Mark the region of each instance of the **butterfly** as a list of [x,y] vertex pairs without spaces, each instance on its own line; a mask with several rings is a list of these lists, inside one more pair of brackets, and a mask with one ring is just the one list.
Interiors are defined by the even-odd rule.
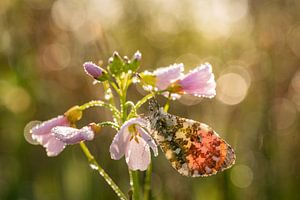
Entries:
[[236,157],[234,151],[230,145],[224,140],[209,126],[203,123],[189,119],[187,119],[170,114],[164,111],[162,107],[159,106],[156,100],[152,99],[151,98],[149,107],[150,115],[148,118],[152,131],[151,135],[158,144],[173,167],[181,174],[185,176],[196,177],[203,177],[213,175],[231,167],[235,162]]

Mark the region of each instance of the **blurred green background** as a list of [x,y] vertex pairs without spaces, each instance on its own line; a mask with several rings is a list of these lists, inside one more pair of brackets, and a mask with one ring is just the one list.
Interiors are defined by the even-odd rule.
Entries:
[[[153,199],[197,200],[226,199],[299,199],[300,171],[299,136],[300,84],[300,1],[296,0],[166,0],[128,0],[0,0],[0,178],[0,199],[16,199],[20,200],[33,199],[43,200],[64,199],[68,200],[93,199],[117,199],[116,196],[97,173],[90,169],[85,158],[78,145],[68,147],[59,157],[49,158],[42,147],[31,145],[24,140],[23,129],[30,120],[45,120],[61,114],[73,105],[80,104],[92,99],[103,99],[103,89],[99,86],[94,86],[91,79],[83,72],[82,63],[89,60],[96,62],[103,60],[104,64],[115,49],[122,55],[130,56],[139,49],[143,55],[141,70],[153,69],[175,63],[184,62],[187,71],[204,62],[211,62],[217,83],[217,96],[213,99],[197,99],[186,96],[178,101],[172,102],[170,112],[185,117],[190,118],[209,124],[234,147],[237,155],[236,165],[231,169],[212,177],[204,178],[187,178],[180,175],[172,168],[162,153],[154,161],[153,188]],[[107,128],[92,142],[87,143],[91,150],[102,165],[124,191],[128,191],[129,187],[127,170],[124,160],[111,161],[108,149],[115,132]],[[87,111],[80,125],[93,121],[97,122],[110,119],[109,113],[103,109],[92,109]],[[131,87],[129,97],[136,101],[144,95],[140,88]]]

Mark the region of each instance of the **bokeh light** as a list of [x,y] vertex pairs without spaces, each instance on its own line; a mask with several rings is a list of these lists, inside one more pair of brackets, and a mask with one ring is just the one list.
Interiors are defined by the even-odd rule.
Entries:
[[239,103],[243,101],[246,96],[248,91],[248,87],[249,87],[245,79],[240,75],[236,73],[226,73],[219,77],[217,81],[217,99],[221,101],[222,103],[230,105],[234,105]]
[[248,166],[247,165],[237,164],[238,165],[234,166],[232,170],[231,169],[230,177],[233,184],[237,187],[242,188],[246,188],[250,186],[253,180],[253,173],[252,169]]

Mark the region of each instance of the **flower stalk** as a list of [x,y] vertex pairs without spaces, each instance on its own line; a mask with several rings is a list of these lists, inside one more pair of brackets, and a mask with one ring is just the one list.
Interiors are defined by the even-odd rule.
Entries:
[[105,171],[98,163],[95,159],[93,155],[91,153],[88,148],[83,141],[82,143],[81,141],[80,146],[81,148],[88,160],[92,169],[96,170],[105,180],[107,184],[111,187],[118,197],[122,200],[127,200],[127,198],[125,195],[116,184]]

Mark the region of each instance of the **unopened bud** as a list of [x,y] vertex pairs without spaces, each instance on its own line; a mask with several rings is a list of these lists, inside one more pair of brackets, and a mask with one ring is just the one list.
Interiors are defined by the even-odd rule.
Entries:
[[92,77],[96,79],[97,79],[101,76],[102,76],[104,70],[102,68],[91,62],[87,62],[83,64],[84,69],[87,74]]
[[95,134],[99,133],[101,129],[101,126],[100,126],[95,123],[90,123],[89,125]]
[[134,55],[133,57],[135,61],[136,59],[137,61],[141,60],[142,56],[141,52],[139,51],[137,51]]
[[64,114],[67,118],[70,123],[75,123],[75,122],[80,120],[82,117],[82,111],[79,106],[75,105],[77,106],[74,106],[64,113]]

